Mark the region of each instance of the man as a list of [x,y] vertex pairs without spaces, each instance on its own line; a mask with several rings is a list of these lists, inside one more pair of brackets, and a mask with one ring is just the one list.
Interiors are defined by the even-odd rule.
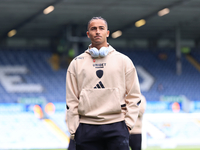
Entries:
[[141,94],[141,103],[139,107],[140,108],[138,118],[133,129],[131,130],[130,131],[129,146],[130,144],[131,150],[141,150],[142,142],[142,123],[143,115],[145,111],[146,107],[146,99],[143,94],[142,96]]
[[68,68],[66,80],[66,99],[67,105],[68,127],[72,140],[74,137],[76,144],[76,150],[129,150],[129,130],[132,129],[138,116],[140,100],[140,90],[138,78],[135,67],[130,59],[126,56],[116,51],[112,46],[107,43],[107,37],[109,36],[109,32],[106,20],[100,17],[93,17],[88,23],[87,37],[91,39],[91,43],[86,51],[77,57],[73,59]]

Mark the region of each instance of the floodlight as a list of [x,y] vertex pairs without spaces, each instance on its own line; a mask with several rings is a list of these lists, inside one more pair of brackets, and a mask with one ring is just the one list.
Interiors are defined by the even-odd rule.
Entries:
[[116,32],[112,33],[112,38],[117,38],[121,36],[122,35],[122,31],[118,30],[119,31],[114,31]]
[[48,14],[54,10],[54,6],[50,5],[52,6],[50,6],[45,9],[44,9],[43,13],[46,14]]

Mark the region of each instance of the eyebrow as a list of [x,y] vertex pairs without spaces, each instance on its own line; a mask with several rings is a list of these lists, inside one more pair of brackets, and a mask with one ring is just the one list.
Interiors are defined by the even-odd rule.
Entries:
[[90,28],[96,28],[101,27],[105,28],[105,26],[97,26],[99,27],[94,26]]

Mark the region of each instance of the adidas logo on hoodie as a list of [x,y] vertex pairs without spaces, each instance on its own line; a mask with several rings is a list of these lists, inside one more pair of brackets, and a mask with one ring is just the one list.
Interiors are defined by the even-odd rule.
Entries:
[[96,89],[97,88],[105,88],[101,81],[97,84],[96,85],[94,88]]
[[[103,70],[97,70],[96,73],[97,77],[100,78],[103,76]],[[96,85],[94,88],[96,89],[97,88],[101,89],[99,88],[105,88],[102,82],[101,81],[97,84]]]

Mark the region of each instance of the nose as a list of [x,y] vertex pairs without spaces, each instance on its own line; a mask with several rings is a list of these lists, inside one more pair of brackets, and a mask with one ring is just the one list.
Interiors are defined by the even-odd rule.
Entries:
[[100,33],[100,29],[98,27],[96,31],[97,34]]

